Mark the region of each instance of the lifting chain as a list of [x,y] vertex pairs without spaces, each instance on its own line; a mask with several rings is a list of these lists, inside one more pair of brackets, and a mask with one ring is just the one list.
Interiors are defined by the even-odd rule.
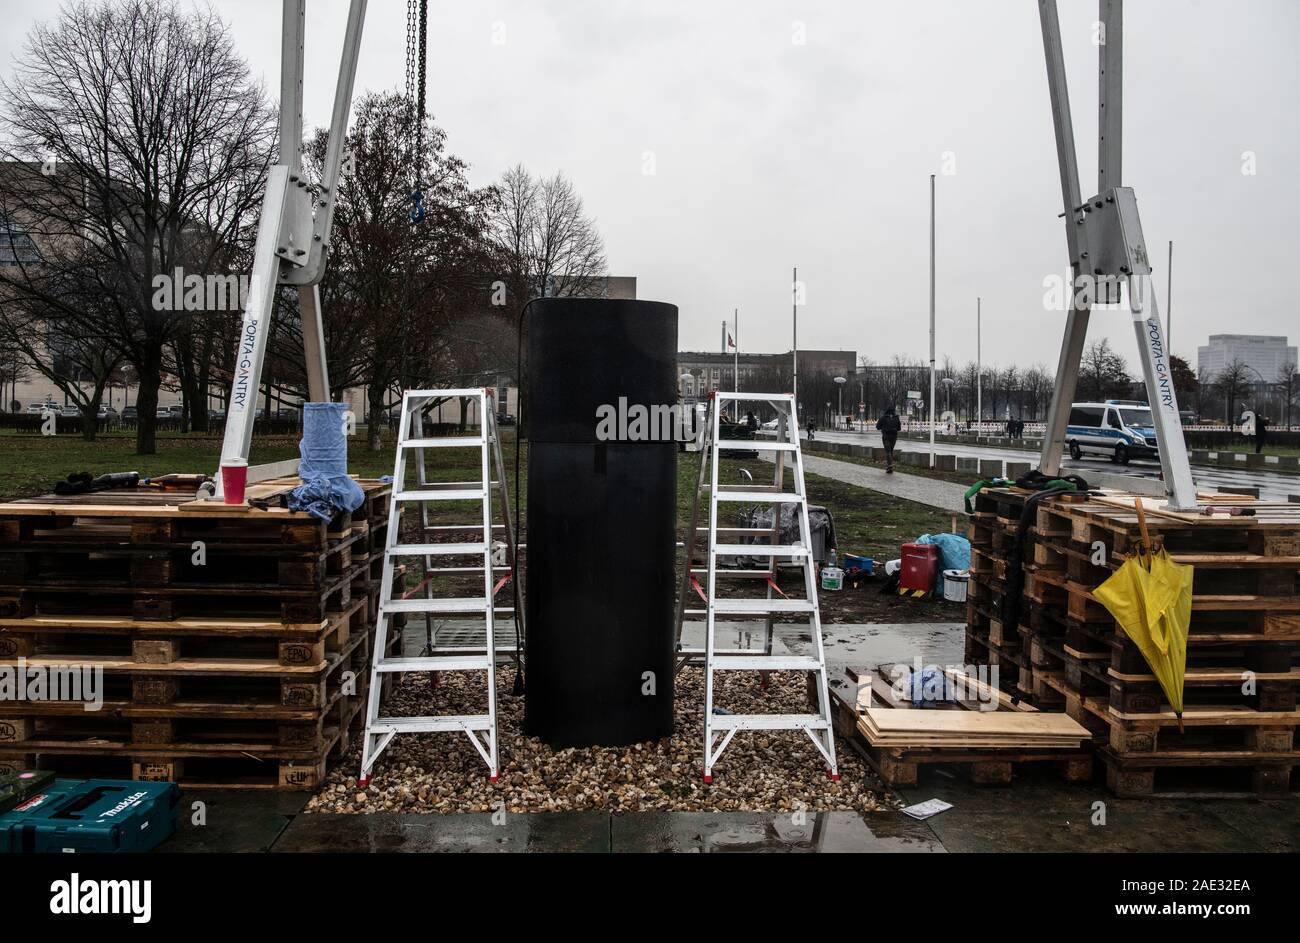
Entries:
[[426,55],[428,0],[408,0],[406,63],[407,68],[405,93],[408,122],[408,136],[407,145],[412,167],[411,203],[410,220],[414,225],[421,222],[425,216],[422,188],[422,168],[424,152],[424,120],[426,104]]

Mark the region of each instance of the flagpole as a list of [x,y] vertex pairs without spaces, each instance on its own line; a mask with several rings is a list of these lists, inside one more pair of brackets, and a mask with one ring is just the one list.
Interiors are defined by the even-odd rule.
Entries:
[[798,422],[797,379],[798,374],[797,365],[798,344],[797,339],[797,317],[798,289],[797,266],[793,269],[792,292],[793,353],[792,376],[792,392],[795,402],[794,408],[795,412],[794,421]]
[[734,388],[734,392],[738,393],[739,389],[739,369],[738,365],[739,345],[738,308],[734,309],[734,329],[733,348],[735,352],[734,359],[734,374],[733,378]]
[[935,174],[930,176],[930,383],[930,430],[929,434],[930,454],[930,467],[935,466],[935,442],[936,354],[935,331]]

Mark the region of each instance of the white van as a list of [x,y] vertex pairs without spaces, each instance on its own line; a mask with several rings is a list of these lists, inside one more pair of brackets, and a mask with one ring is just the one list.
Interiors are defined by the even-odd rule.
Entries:
[[1158,458],[1157,439],[1150,407],[1136,401],[1110,400],[1103,403],[1072,403],[1067,430],[1066,441],[1071,457],[1077,460],[1087,453],[1108,455],[1115,463],[1127,464],[1131,458]]

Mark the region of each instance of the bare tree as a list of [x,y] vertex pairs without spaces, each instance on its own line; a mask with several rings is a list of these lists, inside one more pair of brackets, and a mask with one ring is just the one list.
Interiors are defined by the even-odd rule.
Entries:
[[1033,421],[1040,420],[1044,407],[1049,403],[1054,386],[1054,378],[1046,366],[1040,363],[1025,371],[1022,375],[1022,387],[1024,391],[1029,409],[1028,420]]
[[1214,390],[1223,398],[1225,424],[1234,425],[1239,417],[1237,403],[1242,393],[1249,388],[1250,369],[1241,359],[1234,359],[1215,377],[1211,384]]
[[1082,359],[1078,380],[1079,395],[1083,398],[1099,401],[1116,396],[1127,396],[1132,384],[1125,359],[1111,348],[1108,337],[1088,345]]
[[[506,320],[504,312],[490,310],[491,258],[486,233],[488,213],[495,197],[494,190],[472,190],[466,179],[464,162],[445,151],[445,132],[431,124],[425,130],[425,154],[411,154],[410,122],[415,119],[403,95],[367,94],[357,102],[355,121],[347,142],[352,168],[341,179],[335,207],[333,262],[322,285],[324,326],[331,363],[331,383],[340,388],[360,383],[367,388],[370,448],[380,449],[381,422],[390,398],[409,386],[467,385],[484,373],[482,349],[488,337],[500,341],[501,330],[491,330],[493,319]],[[422,223],[412,224],[409,215],[408,184],[418,160],[426,215]],[[321,130],[308,150],[308,163],[319,173],[329,134]]]
[[[95,324],[104,311],[104,299],[95,291],[85,291],[86,285],[98,282],[86,280],[82,271],[56,270],[45,277],[45,289],[60,296],[60,305],[49,305],[41,294],[17,304],[1,296],[9,293],[0,285],[0,335],[9,349],[57,387],[82,413],[82,438],[93,441],[97,435],[99,409],[106,386],[121,364],[123,355],[116,347],[105,343]],[[0,229],[0,245],[4,244],[5,234]]]
[[[0,411],[17,412],[21,407],[17,400],[16,385],[25,380],[31,375],[31,362],[21,351],[13,347],[0,346],[0,401]],[[0,305],[0,317],[3,317],[3,307]]]
[[1289,362],[1282,364],[1278,371],[1274,386],[1282,402],[1285,427],[1289,431],[1291,424],[1291,411],[1300,388],[1300,376],[1297,376],[1296,363]]
[[69,275],[79,279],[84,293],[97,293],[103,302],[93,321],[82,319],[85,330],[120,352],[139,378],[137,452],[155,452],[155,415],[166,349],[193,313],[185,308],[168,310],[157,303],[157,277],[170,278],[179,267],[187,274],[225,273],[228,247],[250,233],[274,146],[275,120],[262,89],[251,81],[247,64],[237,55],[229,28],[210,10],[184,8],[166,0],[83,0],[65,5],[54,23],[34,26],[11,80],[3,83],[4,105],[0,126],[11,145],[0,157],[42,161],[42,185],[2,186],[0,211],[43,232],[40,264],[0,267],[0,281],[13,303],[58,311],[68,320],[79,315],[61,293]]
[[502,272],[502,276],[517,311],[533,297],[591,296],[606,272],[603,240],[593,220],[586,215],[583,202],[570,181],[559,173],[545,181],[535,178],[520,164],[505,172],[497,188],[500,197],[491,216],[492,238]]

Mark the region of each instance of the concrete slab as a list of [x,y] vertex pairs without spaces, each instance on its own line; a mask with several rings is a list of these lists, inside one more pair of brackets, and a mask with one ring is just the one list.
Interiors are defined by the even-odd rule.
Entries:
[[1252,843],[1251,851],[1300,853],[1300,801],[1290,800],[1265,800],[1263,801],[1215,802],[1208,804],[1208,811],[1215,817],[1246,836]]
[[636,853],[657,852],[715,853],[720,852],[943,852],[932,832],[922,823],[894,813],[862,814],[851,812],[804,813],[798,825],[791,813],[672,813],[667,812],[611,816],[612,851]]
[[198,791],[186,790],[182,796],[180,822],[177,832],[159,847],[159,853],[252,853],[268,851],[307,803],[309,795],[305,793],[283,793],[244,790]]
[[495,819],[492,813],[444,815],[432,814],[307,814],[297,816],[272,851],[297,853],[326,852],[608,852],[610,848],[610,814],[595,811],[534,814],[505,814]]
[[[1004,808],[998,812],[966,812],[959,806],[926,820],[928,825],[949,852],[1103,852],[1118,853],[1233,852],[1259,851],[1258,843],[1215,817],[1203,802],[1187,801],[1101,799],[1105,806],[1072,813],[1042,809],[1020,799],[1016,785],[995,790],[1004,796]],[[1093,824],[1094,819],[1104,808],[1105,824]]]

